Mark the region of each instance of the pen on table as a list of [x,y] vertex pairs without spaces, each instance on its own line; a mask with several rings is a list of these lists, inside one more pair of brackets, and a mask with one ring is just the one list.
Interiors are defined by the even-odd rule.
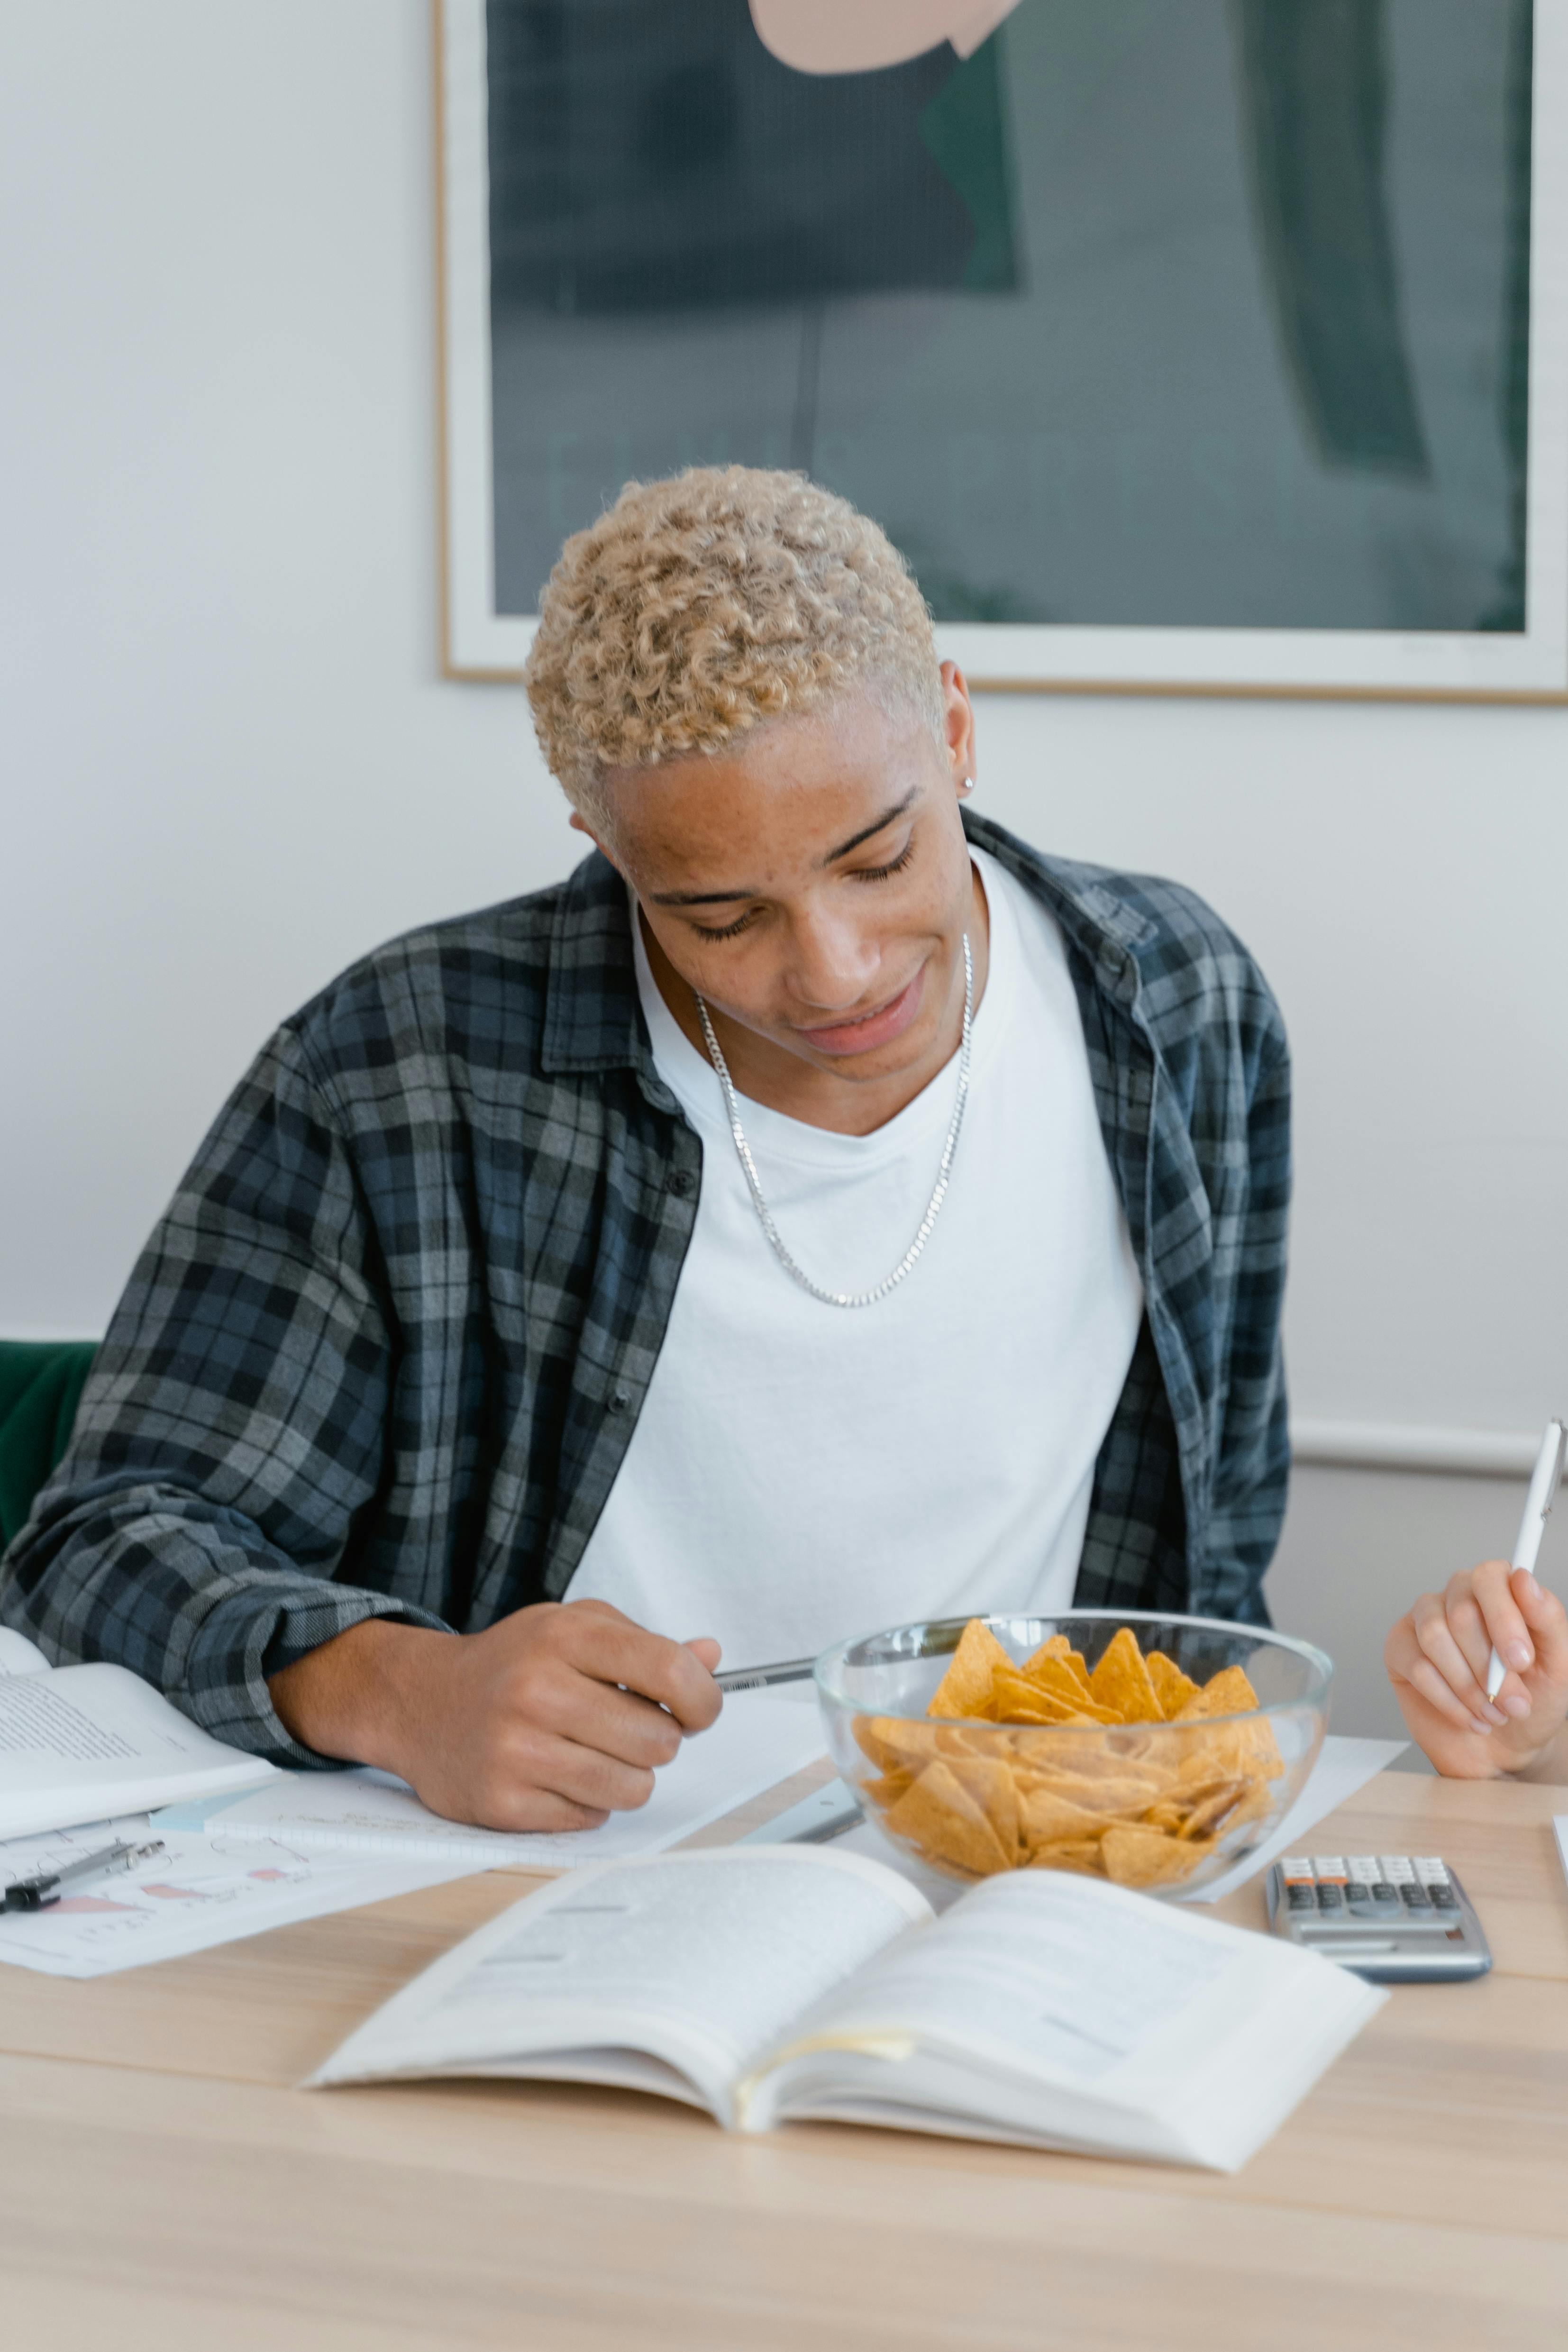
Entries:
[[815,1672],[816,1657],[805,1657],[721,1673],[713,1677],[719,1688],[726,1694],[809,1679]]
[[165,1851],[163,1839],[138,1844],[124,1840],[61,1867],[58,1871],[43,1873],[13,1883],[5,1891],[0,1909],[8,1912],[37,1912],[59,1901],[61,1889],[68,1885],[116,1871],[126,1870]]
[[[1548,1423],[1532,1475],[1512,1559],[1512,1568],[1533,1571],[1544,1528],[1562,1473],[1568,1446],[1568,1428],[1560,1419]],[[1487,1699],[1494,1700],[1508,1670],[1494,1645],[1491,1649],[1486,1684]]]

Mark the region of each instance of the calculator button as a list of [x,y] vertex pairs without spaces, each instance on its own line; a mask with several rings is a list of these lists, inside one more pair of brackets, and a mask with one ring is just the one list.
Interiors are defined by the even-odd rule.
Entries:
[[1432,1907],[1431,1901],[1425,1887],[1413,1881],[1403,1885],[1400,1890],[1403,1900],[1406,1906],[1413,1910],[1419,1910]]
[[1397,1890],[1394,1885],[1385,1880],[1380,1880],[1370,1890],[1373,1899],[1378,1903],[1385,1905],[1396,1903],[1398,1899]]
[[1319,1908],[1323,1911],[1338,1910],[1343,1907],[1343,1896],[1341,1887],[1332,1884],[1320,1884],[1317,1889],[1317,1901]]
[[1288,1908],[1292,1912],[1315,1909],[1315,1891],[1310,1885],[1293,1884],[1286,1887]]
[[1445,1883],[1429,1885],[1426,1890],[1436,1909],[1447,1911],[1457,1911],[1459,1905],[1451,1886]]

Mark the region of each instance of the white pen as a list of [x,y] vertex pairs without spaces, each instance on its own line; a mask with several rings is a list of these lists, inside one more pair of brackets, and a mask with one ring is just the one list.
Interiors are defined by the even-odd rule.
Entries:
[[[1545,1526],[1568,1453],[1568,1427],[1559,1419],[1547,1423],[1530,1485],[1525,1507],[1512,1557],[1512,1568],[1533,1571]],[[1494,1700],[1508,1671],[1495,1646],[1491,1648],[1486,1687],[1488,1700]]]

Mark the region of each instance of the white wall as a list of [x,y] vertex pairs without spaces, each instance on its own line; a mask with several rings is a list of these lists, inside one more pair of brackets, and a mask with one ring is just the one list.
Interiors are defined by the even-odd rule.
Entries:
[[[100,1330],[137,1246],[229,1084],[274,1023],[358,951],[414,921],[531,887],[563,870],[574,846],[515,692],[437,677],[428,29],[424,0],[272,0],[262,9],[195,0],[61,0],[5,9],[0,79],[0,621],[5,754],[0,1331],[39,1335]],[[1527,1431],[1568,1398],[1568,1076],[1564,1050],[1568,711],[991,698],[982,707],[982,805],[1048,847],[1183,876],[1210,895],[1258,951],[1287,1005],[1298,1055],[1300,1183],[1289,1332],[1297,1411],[1310,1419]],[[1435,1553],[1459,1482],[1409,1481],[1412,1554]],[[1410,1571],[1386,1547],[1356,1587],[1371,1621]],[[1508,1538],[1514,1499],[1482,1484],[1474,1514]]]

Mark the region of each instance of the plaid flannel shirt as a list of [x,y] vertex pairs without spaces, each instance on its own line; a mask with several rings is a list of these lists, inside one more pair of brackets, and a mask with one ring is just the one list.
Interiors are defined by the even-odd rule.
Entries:
[[[597,854],[550,889],[397,939],[354,966],[278,1031],[225,1107],[137,1264],[86,1388],[70,1446],[0,1570],[0,1620],[33,1636],[56,1663],[109,1658],[139,1672],[216,1737],[287,1762],[320,1763],[289,1737],[270,1704],[266,1676],[372,1614],[470,1631],[566,1589],[615,1480],[653,1374],[697,1212],[702,1149],[656,1070],[638,1003],[625,887]],[[1145,1289],[1145,1322],[1098,1465],[1077,1590],[1079,1604],[1187,1611],[1266,1622],[1260,1586],[1282,1519],[1289,1462],[1279,1330],[1289,1181],[1288,1051],[1277,1006],[1253,961],[1203,902],[1180,887],[1044,857],[966,812],[967,830],[1047,907],[1064,930],[1103,1134]]]

